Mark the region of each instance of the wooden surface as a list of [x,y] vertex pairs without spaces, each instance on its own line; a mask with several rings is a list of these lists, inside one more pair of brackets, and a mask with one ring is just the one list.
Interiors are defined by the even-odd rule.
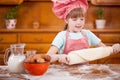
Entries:
[[23,80],[48,80],[48,79],[51,80],[57,80],[55,79],[60,80],[109,80],[107,79],[112,80],[119,80],[120,78],[120,64],[91,64],[89,65],[74,65],[70,66],[64,65],[50,65],[47,71],[44,75],[40,76],[35,76],[27,74],[28,73],[22,74],[11,74],[8,70],[7,66],[0,66],[0,79],[2,80],[6,80],[4,79],[8,80],[10,79],[11,80],[15,79],[16,80],[22,79]]
[[0,5],[19,5],[25,0],[0,0]]
[[91,0],[91,3],[95,5],[120,5],[120,0]]

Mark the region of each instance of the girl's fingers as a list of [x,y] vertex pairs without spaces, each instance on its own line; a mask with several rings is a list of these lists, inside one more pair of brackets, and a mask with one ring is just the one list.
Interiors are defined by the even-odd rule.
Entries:
[[115,44],[111,47],[113,48],[113,53],[119,53],[120,51],[120,44]]
[[44,57],[46,61],[50,61],[51,59],[52,58],[48,55],[44,55],[46,56]]
[[66,55],[60,55],[58,61],[62,63],[68,64],[69,63],[68,59]]
[[69,58],[67,56],[66,58],[66,64],[70,63],[69,62]]

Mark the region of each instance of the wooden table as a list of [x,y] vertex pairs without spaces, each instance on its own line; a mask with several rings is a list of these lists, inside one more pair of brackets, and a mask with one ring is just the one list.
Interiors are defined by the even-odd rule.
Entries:
[[74,65],[70,66],[64,65],[50,65],[49,69],[47,71],[44,75],[40,76],[33,76],[29,74],[25,73],[27,74],[13,74],[9,73],[8,69],[7,71],[7,66],[0,66],[0,80],[119,80],[120,78],[120,64],[90,64],[88,65]]

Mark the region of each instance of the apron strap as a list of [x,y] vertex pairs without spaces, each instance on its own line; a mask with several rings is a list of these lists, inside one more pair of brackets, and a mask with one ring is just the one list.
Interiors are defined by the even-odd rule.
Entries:
[[68,39],[69,31],[67,28],[66,33],[66,41]]
[[88,38],[85,32],[83,31],[81,31],[81,33],[87,40],[89,46]]

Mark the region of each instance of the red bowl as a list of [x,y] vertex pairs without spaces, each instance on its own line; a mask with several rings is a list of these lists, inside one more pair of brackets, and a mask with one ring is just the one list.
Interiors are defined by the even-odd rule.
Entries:
[[50,62],[38,63],[34,63],[24,62],[24,65],[26,72],[32,75],[39,76],[44,74],[47,70],[50,64]]

